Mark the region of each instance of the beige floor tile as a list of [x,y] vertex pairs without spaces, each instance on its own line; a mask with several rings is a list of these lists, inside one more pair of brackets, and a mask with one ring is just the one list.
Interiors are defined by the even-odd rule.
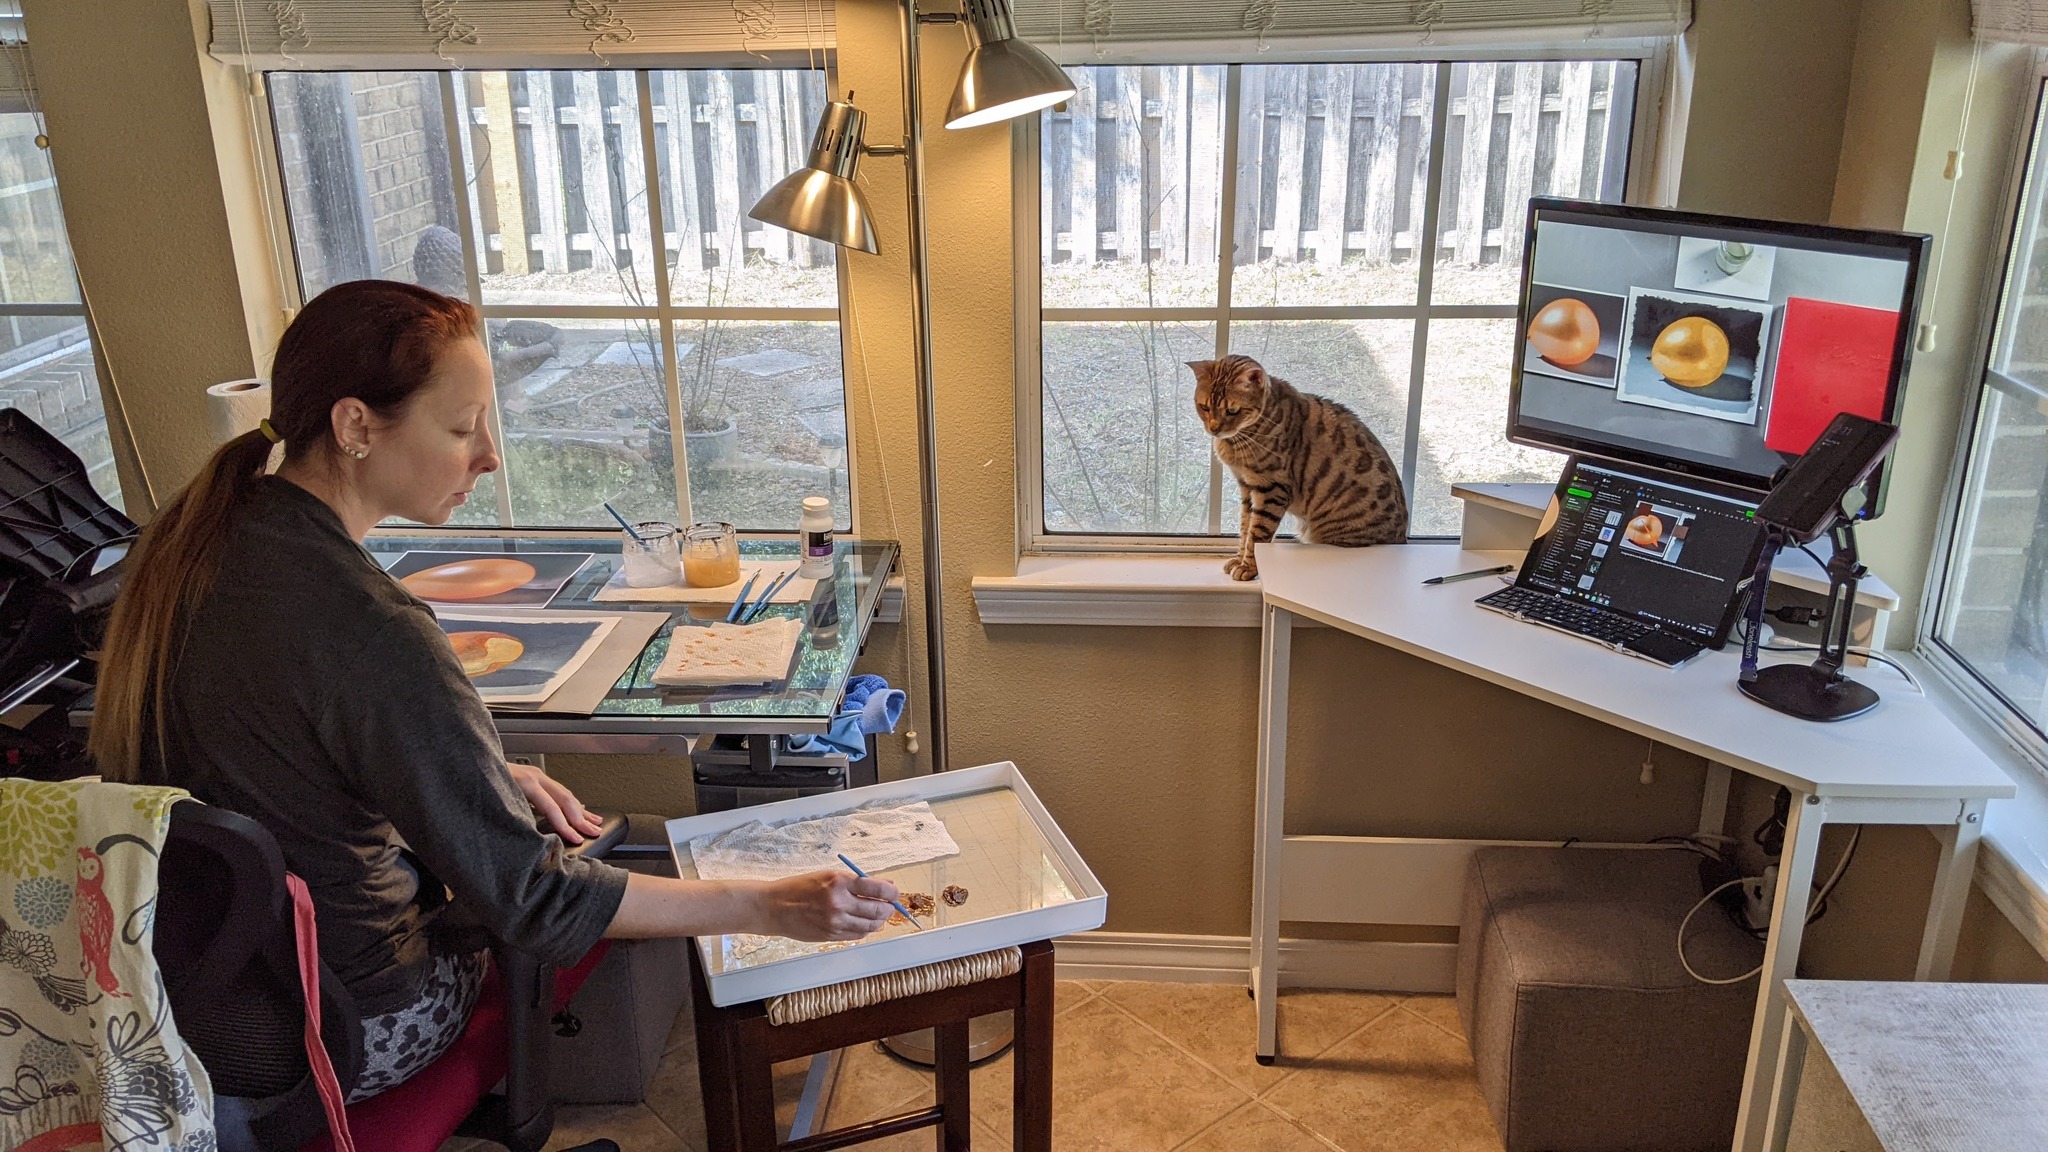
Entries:
[[1469,1054],[1461,1041],[1409,1012],[1391,1012],[1321,1056],[1273,1090],[1264,1100],[1348,1152],[1500,1152],[1501,1147],[1473,1075]]
[[692,1147],[674,1134],[653,1112],[643,1105],[598,1105],[594,1106],[568,1106],[558,1109],[554,1132],[544,1152],[555,1152],[600,1138],[608,1138],[618,1143],[625,1152],[696,1152]]
[[1255,1101],[1230,1114],[1226,1119],[1182,1146],[1179,1152],[1330,1152],[1330,1147],[1305,1128],[1261,1103]]
[[995,1125],[982,1116],[977,1108],[974,1120],[974,1141],[977,1148],[992,1150],[996,1152],[1007,1152],[1012,1146],[1012,1132],[1007,1118],[1002,1126]]
[[664,1057],[648,1087],[645,1104],[668,1127],[692,1147],[702,1148],[707,1146],[704,1124],[701,1089],[695,1044],[685,1044]]
[[876,1044],[870,1043],[844,1049],[824,1122],[826,1127],[841,1127],[899,1112],[929,1106],[935,1098],[931,1071],[895,1058]]
[[[1093,1149],[1133,1152],[1171,1149],[1247,1100],[1246,1094],[1103,999],[1095,997],[1061,1017],[1055,1031],[1054,1144],[1062,1152],[1086,1152]],[[1008,1132],[1012,1124],[1013,1053],[975,1068],[970,1089],[974,1114],[996,1130]]]
[[1419,995],[1405,998],[1401,1002],[1401,1006],[1462,1039],[1464,1035],[1454,995]]
[[1281,1058],[1269,1067],[1255,1062],[1256,1015],[1253,1003],[1241,985],[1116,982],[1106,986],[1104,997],[1170,1038],[1248,1092],[1261,1093],[1334,1044],[1389,1009],[1394,1001],[1374,993],[1296,989],[1283,990],[1280,1002]]
[[1055,983],[1055,1015],[1064,1013],[1094,997],[1100,990],[1099,986],[1087,982],[1062,980]]

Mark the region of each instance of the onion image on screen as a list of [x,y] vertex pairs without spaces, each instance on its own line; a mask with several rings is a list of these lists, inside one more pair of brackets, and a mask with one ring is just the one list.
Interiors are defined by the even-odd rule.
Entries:
[[1561,367],[1576,367],[1591,358],[1598,348],[1601,333],[1598,319],[1592,308],[1574,297],[1560,297],[1541,308],[1532,320],[1527,334],[1530,345],[1546,360]]
[[1656,338],[1650,353],[1651,363],[1669,383],[1690,388],[1705,387],[1720,378],[1727,368],[1730,356],[1730,342],[1726,332],[1711,320],[1700,316],[1688,316],[1672,322]]
[[1625,529],[1625,538],[1631,543],[1646,549],[1658,549],[1663,533],[1663,526],[1658,517],[1652,514],[1641,514],[1630,520]]

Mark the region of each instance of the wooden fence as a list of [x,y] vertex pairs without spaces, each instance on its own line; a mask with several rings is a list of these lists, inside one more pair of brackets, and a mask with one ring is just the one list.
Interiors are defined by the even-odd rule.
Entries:
[[[1244,65],[1242,69],[1233,230],[1239,262],[1262,258],[1336,265],[1349,255],[1384,263],[1413,253],[1425,195],[1436,66],[1424,64]],[[1169,263],[1213,263],[1220,222],[1226,68],[1221,66],[1117,67],[1074,68],[1078,91],[1041,136],[1041,164],[1047,175],[1040,241],[1049,261],[1076,263],[1149,258]],[[1519,260],[1523,234],[1519,208],[1531,194],[1593,197],[1613,181],[1610,160],[1625,156],[1629,74],[1623,72],[1622,115],[1615,117],[1617,65],[1610,61],[1456,64],[1448,113],[1438,248],[1462,263]]]
[[[575,72],[470,73],[456,84],[459,120],[471,128],[463,144],[466,170],[477,174],[478,227],[495,270],[514,275],[576,268],[579,252],[603,266],[594,238],[608,236],[620,262],[640,263],[635,238],[650,236],[648,188],[663,196],[664,248],[683,269],[735,265],[750,251],[774,262],[806,266],[831,263],[829,246],[746,218],[746,211],[767,187],[803,165],[825,98],[818,74],[798,71],[719,70],[654,73],[650,78],[657,173],[648,173],[634,73]],[[504,240],[512,221],[511,235],[525,234],[524,245]]]

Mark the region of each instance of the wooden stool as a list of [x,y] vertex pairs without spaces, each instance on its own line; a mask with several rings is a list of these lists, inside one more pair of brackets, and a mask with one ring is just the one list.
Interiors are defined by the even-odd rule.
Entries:
[[[745,1152],[823,1152],[930,1126],[938,1127],[941,1152],[966,1152],[970,1145],[968,1021],[975,1016],[1014,1010],[1016,1022],[1013,1093],[1014,1147],[1018,1152],[1051,1152],[1054,955],[1050,940],[1022,945],[1022,965],[1016,973],[850,1009],[813,1020],[776,1025],[770,1022],[765,1000],[721,1008],[712,1006],[699,949],[688,949],[707,1134],[712,1149]],[[818,1133],[784,1145],[778,1138],[772,1089],[773,1065],[925,1028],[935,1029],[936,1104],[930,1108]]]

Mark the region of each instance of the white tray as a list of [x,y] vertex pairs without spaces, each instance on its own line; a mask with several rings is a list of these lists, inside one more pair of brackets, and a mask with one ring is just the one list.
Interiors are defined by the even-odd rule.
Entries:
[[878,873],[906,891],[926,891],[937,897],[948,884],[957,883],[969,889],[967,904],[954,908],[939,900],[922,933],[907,926],[889,927],[857,943],[821,947],[778,942],[740,956],[733,936],[702,936],[695,940],[708,977],[711,1003],[723,1007],[1097,928],[1105,922],[1107,894],[1012,763],[1005,762],[845,791],[667,821],[666,831],[679,876],[696,878],[687,842],[755,821],[776,825],[840,813],[877,801],[929,801],[961,848],[959,855]]

